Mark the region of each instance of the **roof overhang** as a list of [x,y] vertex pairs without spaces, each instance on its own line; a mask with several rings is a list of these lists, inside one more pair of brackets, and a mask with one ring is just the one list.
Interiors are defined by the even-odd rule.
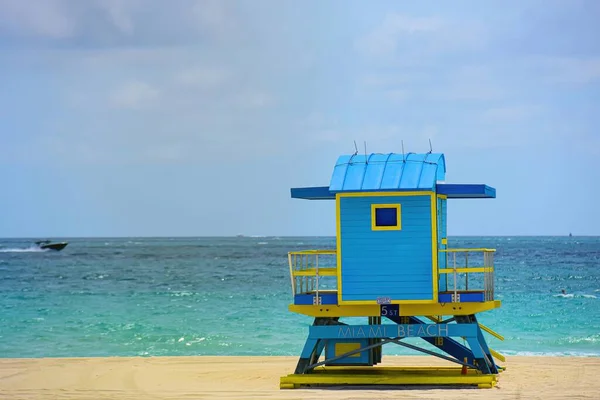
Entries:
[[328,186],[321,187],[313,187],[295,188],[291,188],[291,197],[294,198],[312,200],[335,200],[335,193],[331,192],[330,191]]
[[496,198],[496,189],[484,184],[437,184],[436,187],[437,194],[445,195],[449,198],[461,198],[465,199],[472,198]]
[[[472,198],[496,198],[496,190],[493,188],[484,184],[436,184],[436,190],[437,194],[445,195],[449,198],[461,198],[465,199]],[[335,200],[336,192],[330,190],[328,186],[323,186],[319,187],[291,188],[291,198],[311,200]],[[403,190],[391,190],[389,191],[399,192]],[[386,192],[381,190],[375,192]],[[367,193],[370,191],[362,191]]]

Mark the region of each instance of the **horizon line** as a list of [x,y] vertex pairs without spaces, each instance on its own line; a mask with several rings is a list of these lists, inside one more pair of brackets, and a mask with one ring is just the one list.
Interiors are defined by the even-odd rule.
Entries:
[[[236,235],[185,235],[163,236],[152,236],[154,235],[144,236],[137,235],[129,236],[42,236],[14,236],[0,237],[0,240],[9,239],[9,240],[22,239],[38,239],[42,237],[46,238],[50,237],[58,239],[115,239],[138,238],[156,239],[175,238],[179,238],[183,239],[188,238],[335,238],[337,235],[249,235],[240,234]],[[492,235],[461,234],[457,235],[447,235],[447,237],[600,237],[600,234],[578,235],[538,235],[534,234],[528,235]]]

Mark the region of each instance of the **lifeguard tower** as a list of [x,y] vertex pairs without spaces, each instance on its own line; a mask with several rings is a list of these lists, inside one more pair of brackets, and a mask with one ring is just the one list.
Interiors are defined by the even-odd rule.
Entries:
[[[348,155],[338,157],[329,186],[290,189],[292,198],[314,200],[334,200],[336,204],[336,249],[295,251],[289,253],[289,260],[293,300],[288,310],[315,318],[294,373],[280,378],[280,388],[297,388],[305,385],[400,384],[463,384],[489,388],[495,385],[500,370],[493,358],[504,361],[504,357],[487,346],[483,330],[503,341],[503,337],[478,322],[475,314],[500,307],[502,303],[494,298],[494,249],[479,248],[471,249],[449,248],[446,235],[447,199],[495,198],[495,189],[483,184],[445,184],[446,167],[444,154],[425,153]],[[382,345],[395,344],[457,363],[458,367],[374,367],[382,361]],[[429,343],[422,347],[409,343],[405,338],[420,338]],[[346,317],[364,317],[360,324],[343,322]]]

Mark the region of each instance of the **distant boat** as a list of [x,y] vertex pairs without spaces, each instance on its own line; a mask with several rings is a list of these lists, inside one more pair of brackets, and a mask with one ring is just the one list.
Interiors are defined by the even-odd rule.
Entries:
[[569,233],[569,237],[572,237],[573,236],[572,233]]
[[57,251],[59,251],[65,248],[68,244],[68,242],[52,242],[48,240],[44,240],[46,241],[38,241],[34,243],[41,249],[47,249]]

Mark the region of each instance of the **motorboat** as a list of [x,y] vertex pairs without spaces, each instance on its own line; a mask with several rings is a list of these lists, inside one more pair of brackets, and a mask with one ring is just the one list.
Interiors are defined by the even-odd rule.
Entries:
[[48,240],[43,240],[45,241],[38,241],[34,243],[41,249],[48,250],[50,250],[59,251],[65,248],[68,244],[68,242],[52,242]]

